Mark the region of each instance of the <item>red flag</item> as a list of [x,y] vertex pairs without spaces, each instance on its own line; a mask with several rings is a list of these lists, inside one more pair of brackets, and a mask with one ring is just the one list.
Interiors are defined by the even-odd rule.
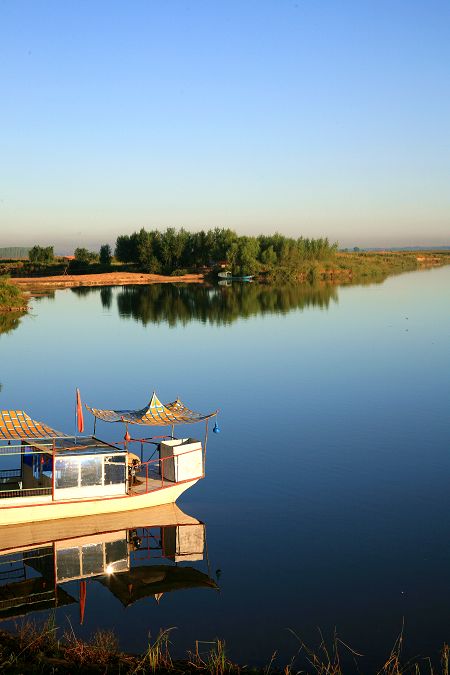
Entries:
[[80,434],[84,431],[84,423],[82,407],[81,398],[80,393],[78,387],[76,390],[76,409],[77,429]]

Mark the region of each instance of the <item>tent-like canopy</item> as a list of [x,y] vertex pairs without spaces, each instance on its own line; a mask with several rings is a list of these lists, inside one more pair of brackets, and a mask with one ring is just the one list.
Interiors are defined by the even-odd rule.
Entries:
[[135,424],[158,426],[168,426],[182,424],[189,424],[204,421],[216,415],[218,411],[215,411],[209,414],[203,414],[193,411],[188,408],[178,399],[176,401],[166,404],[162,404],[154,392],[150,402],[145,408],[138,410],[105,410],[93,408],[86,405],[86,408],[98,419],[108,422],[121,422]]
[[2,410],[0,413],[0,441],[5,440],[9,441],[14,440],[60,438],[66,437],[67,435],[55,430],[46,424],[32,419],[23,410]]

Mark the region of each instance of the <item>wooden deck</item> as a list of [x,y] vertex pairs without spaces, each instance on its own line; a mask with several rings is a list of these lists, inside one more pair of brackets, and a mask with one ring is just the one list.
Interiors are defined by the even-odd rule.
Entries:
[[129,494],[136,495],[144,494],[161,488],[170,486],[175,484],[172,481],[164,480],[164,485],[159,473],[153,472],[148,474],[148,480],[144,477],[139,476],[134,478],[134,484],[130,487]]

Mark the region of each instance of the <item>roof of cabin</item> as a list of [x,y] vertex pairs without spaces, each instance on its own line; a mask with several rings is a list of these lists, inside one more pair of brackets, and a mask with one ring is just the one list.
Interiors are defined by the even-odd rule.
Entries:
[[23,410],[2,410],[0,413],[0,440],[4,440],[41,439],[39,440],[68,437],[67,435],[52,428],[48,424],[31,419]]
[[93,408],[86,405],[86,408],[97,418],[107,422],[119,422],[135,424],[158,426],[170,426],[178,424],[189,424],[206,420],[216,415],[218,411],[207,414],[203,414],[193,411],[186,406],[178,399],[170,403],[162,404],[155,392],[154,392],[148,405],[142,409],[136,410],[110,410]]

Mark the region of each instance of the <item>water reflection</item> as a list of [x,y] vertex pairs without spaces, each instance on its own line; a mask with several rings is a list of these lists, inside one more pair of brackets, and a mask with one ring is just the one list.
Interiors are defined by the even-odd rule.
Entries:
[[[133,319],[144,324],[166,322],[173,327],[179,323],[184,325],[194,320],[217,325],[229,324],[242,317],[246,318],[260,314],[285,314],[291,311],[311,307],[328,309],[330,302],[338,302],[338,292],[336,286],[327,284],[299,284],[273,287],[268,285],[255,284],[233,284],[229,286],[178,285],[168,284],[145,286],[125,286],[117,295],[117,303],[120,316]],[[103,306],[110,308],[109,303]],[[108,295],[107,302],[111,299]]]
[[[174,504],[123,514],[115,514],[101,518],[102,533],[98,531],[98,518],[71,519],[70,528],[71,537],[67,538],[67,521],[10,526],[0,529],[0,620],[76,603],[80,603],[80,620],[83,621],[87,590],[86,579],[95,580],[110,591],[124,607],[151,596],[159,603],[165,593],[188,588],[218,588],[209,573],[183,563],[200,563],[204,560],[206,545],[206,529],[204,523],[184,513]],[[91,586],[89,595],[96,592]]]
[[112,305],[113,297],[112,288],[110,287],[102,287],[100,291],[101,302],[103,307],[107,309],[110,309]]
[[5,334],[15,329],[19,326],[20,320],[24,315],[24,312],[0,312],[0,335]]

